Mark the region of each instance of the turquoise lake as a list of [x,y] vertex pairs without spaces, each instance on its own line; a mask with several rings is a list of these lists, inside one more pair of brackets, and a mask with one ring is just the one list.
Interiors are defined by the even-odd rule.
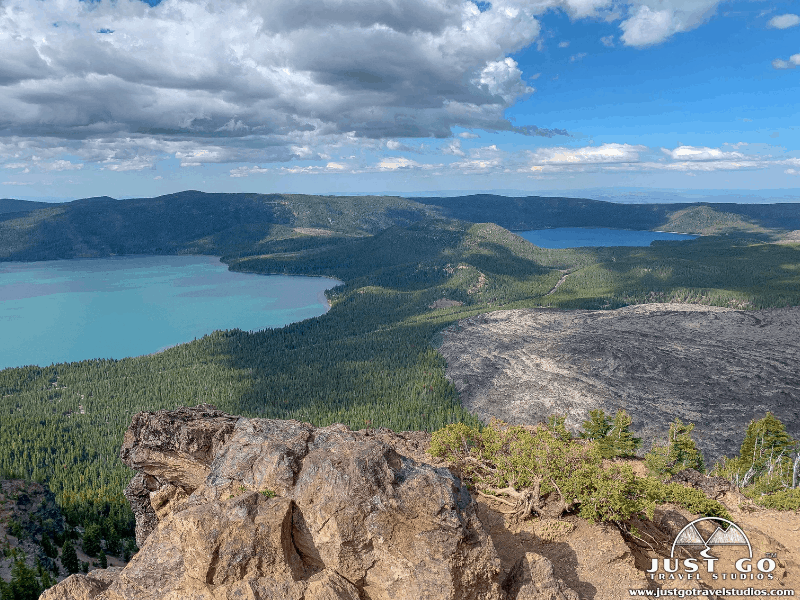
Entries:
[[278,327],[322,314],[329,308],[323,292],[341,283],[335,279],[273,275],[269,276],[230,272],[218,258],[202,256],[139,256],[98,259],[82,259],[28,263],[0,263],[0,368],[77,361],[92,358],[119,358],[153,353],[221,329],[255,330]]
[[549,229],[524,231],[515,231],[514,233],[540,247],[549,248],[561,248],[613,246],[649,246],[653,240],[692,240],[699,236],[664,232],[627,230],[604,228],[554,228]]

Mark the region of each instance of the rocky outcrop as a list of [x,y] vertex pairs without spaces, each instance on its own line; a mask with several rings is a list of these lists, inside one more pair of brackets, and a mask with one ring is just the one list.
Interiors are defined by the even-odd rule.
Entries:
[[[424,432],[394,433],[387,430],[353,432],[341,425],[319,428],[293,421],[235,418],[207,406],[137,415],[126,435],[121,457],[138,472],[126,494],[137,503],[137,535],[141,549],[124,569],[113,572],[96,570],[85,576],[71,578],[48,591],[47,600],[184,600],[282,599],[301,600],[507,600],[529,598],[545,564],[526,574],[529,564],[519,566],[509,587],[493,544],[477,515],[477,507],[464,484],[445,467],[421,462]],[[546,585],[562,591],[571,600],[567,589],[551,582]]]
[[[139,471],[124,492],[131,505],[137,522],[136,535],[137,545],[141,547],[158,522],[153,505],[163,508],[164,503],[177,496],[184,497],[203,483],[209,474],[212,460],[233,432],[237,418],[223,413],[210,406],[203,405],[193,409],[183,408],[167,412],[136,414],[125,434],[120,455],[123,461]],[[150,500],[153,493],[158,495],[155,504]]]
[[715,499],[722,497],[725,493],[731,491],[733,487],[730,481],[722,477],[705,475],[694,469],[684,469],[673,476],[669,481],[673,483],[679,483],[701,490],[704,494],[710,498]]
[[[657,507],[654,519],[612,524],[590,523],[575,515],[525,521],[510,519],[499,497],[472,495],[450,470],[425,453],[431,436],[423,432],[396,433],[385,429],[354,432],[340,425],[318,428],[300,422],[236,418],[205,405],[196,408],[137,415],[126,437],[123,455],[128,465],[139,470],[128,492],[140,504],[136,531],[142,548],[126,566],[71,576],[43,594],[41,600],[573,600],[611,600],[627,590],[662,587],[644,575],[652,560],[667,557],[676,534],[695,516],[673,506]],[[797,546],[797,522],[780,517],[762,535],[743,512],[735,514],[736,523],[745,523],[752,542],[765,552],[779,553],[777,585],[793,586],[793,574],[799,572],[789,549]],[[676,479],[716,494],[721,482],[685,471]],[[782,543],[771,537],[780,531]]]
[[792,431],[800,428],[800,374],[796,367],[800,358],[800,307],[754,311],[743,311],[688,304],[649,304],[602,311],[537,309],[498,311],[463,320],[443,332],[440,350],[447,361],[447,377],[455,384],[465,408],[487,421],[493,416],[513,424],[535,424],[553,414],[567,414],[567,426],[577,430],[592,409],[602,408],[611,415],[623,408],[633,417],[633,428],[646,440],[665,438],[670,422],[676,418],[697,424],[693,434],[709,466],[723,455],[737,455],[748,422],[771,411]]
[[20,552],[29,567],[36,568],[39,563],[45,568],[52,569],[54,565],[53,559],[47,556],[42,545],[44,538],[52,540],[64,531],[66,521],[56,503],[55,496],[47,487],[37,482],[15,479],[13,480],[0,480],[0,539],[5,547],[0,553],[0,579],[10,580],[13,565],[17,557],[8,550],[15,549]]

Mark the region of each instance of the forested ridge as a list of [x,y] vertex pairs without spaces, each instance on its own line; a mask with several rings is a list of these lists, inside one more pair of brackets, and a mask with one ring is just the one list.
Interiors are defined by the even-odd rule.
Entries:
[[373,235],[391,226],[407,226],[430,217],[477,222],[492,222],[511,230],[563,227],[610,227],[640,230],[660,230],[706,234],[737,233],[759,234],[765,241],[800,228],[800,205],[793,203],[769,204],[730,204],[687,203],[671,204],[625,204],[574,198],[522,197],[516,198],[492,195],[478,195],[450,198],[405,198],[386,196],[313,196],[297,194],[211,193],[188,191],[158,197],[118,200],[108,197],[88,198],[60,204],[50,204],[6,199],[0,200],[0,260],[28,261],[130,254],[179,254],[248,255],[299,250],[312,246],[327,246],[352,237]]
[[12,199],[0,199],[0,218],[7,218],[6,215],[19,215],[39,209],[46,208],[51,205],[44,202],[29,201]]
[[[320,426],[340,421],[353,428],[385,426],[396,430],[421,429],[432,431],[454,422],[477,423],[461,406],[453,386],[444,377],[444,361],[431,344],[438,332],[456,320],[499,308],[547,306],[558,308],[612,308],[634,303],[677,300],[743,308],[800,305],[800,245],[765,243],[762,236],[710,236],[690,242],[656,243],[647,248],[588,248],[559,250],[538,248],[498,225],[454,220],[385,198],[370,215],[364,216],[360,200],[336,199],[343,219],[338,225],[322,203],[303,209],[302,199],[284,200],[297,205],[285,223],[254,224],[251,237],[221,242],[229,234],[217,233],[204,249],[229,250],[220,254],[232,269],[251,272],[327,275],[345,282],[328,293],[332,309],[324,315],[278,329],[255,332],[222,331],[150,356],[0,370],[0,471],[48,483],[72,525],[111,524],[119,535],[131,535],[132,518],[121,492],[133,474],[119,462],[118,454],[123,432],[137,411],[210,403],[231,414],[308,421]],[[249,198],[269,218],[284,218],[285,205]],[[99,238],[81,237],[72,247],[75,253],[107,239],[101,230]],[[443,297],[463,305],[434,309],[430,305]],[[180,229],[169,252],[186,250]],[[198,233],[187,226],[185,240]],[[324,231],[320,219],[331,219]],[[137,223],[152,222],[146,214]]]

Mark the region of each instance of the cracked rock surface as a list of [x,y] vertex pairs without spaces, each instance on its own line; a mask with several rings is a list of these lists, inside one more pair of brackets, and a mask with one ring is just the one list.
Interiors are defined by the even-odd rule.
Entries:
[[464,407],[485,420],[496,417],[513,424],[535,424],[555,413],[568,415],[567,425],[577,430],[593,408],[601,408],[612,415],[622,407],[633,417],[633,429],[648,440],[666,436],[670,422],[676,418],[697,424],[693,435],[709,464],[724,455],[737,455],[748,422],[771,410],[791,432],[800,428],[800,308],[743,311],[687,304],[649,304],[604,311],[533,309],[498,311],[466,319],[444,331],[439,349],[447,361],[447,377],[456,385]]
[[126,567],[101,581],[99,572],[66,580],[48,591],[48,599],[147,600],[236,600],[379,600],[402,599],[437,600],[508,600],[501,586],[501,565],[491,539],[478,518],[477,507],[463,483],[446,468],[414,460],[422,454],[424,432],[394,433],[387,430],[353,432],[341,425],[319,428],[300,422],[236,418],[205,405],[194,408],[138,414],[127,432],[121,454],[127,465],[139,471],[126,494],[137,501],[137,539],[142,539],[140,550]]

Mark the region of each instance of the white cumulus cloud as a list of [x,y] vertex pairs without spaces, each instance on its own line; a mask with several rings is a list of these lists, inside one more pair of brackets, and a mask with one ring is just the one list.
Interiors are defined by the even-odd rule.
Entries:
[[783,29],[791,28],[800,24],[800,16],[793,14],[785,14],[776,16],[769,20],[768,26],[772,28]]
[[[611,0],[498,0],[482,13],[473,2],[462,0],[359,0],[322,2],[318,0],[164,0],[154,7],[138,0],[87,2],[76,0],[1,0],[0,9],[0,137],[17,138],[78,152],[82,160],[118,170],[142,168],[169,156],[177,156],[185,167],[215,162],[271,162],[322,158],[320,147],[365,140],[451,136],[452,127],[514,131],[504,112],[521,98],[533,92],[511,55],[534,43],[540,35],[539,15],[560,8],[579,19],[610,5]],[[560,135],[562,131],[533,129],[531,135]]]
[[629,5],[630,15],[619,25],[623,32],[620,38],[625,45],[637,47],[645,47],[661,43],[676,33],[685,32],[698,27],[713,14],[720,0],[640,0]]
[[[540,19],[549,11],[564,11],[572,21],[587,18],[618,23],[623,45],[641,47],[657,44],[704,23],[722,0],[495,0],[479,7],[470,0],[164,0],[154,7],[139,0],[47,0],[0,0],[0,159],[29,172],[95,168],[121,172],[150,169],[163,159],[176,158],[186,169],[207,164],[254,165],[231,169],[232,178],[258,174],[271,162],[318,161],[324,165],[296,167],[310,173],[352,172],[348,156],[364,152],[422,152],[422,146],[405,143],[412,138],[452,138],[454,128],[464,128],[455,141],[477,137],[475,131],[509,131],[548,138],[570,135],[563,128],[515,127],[505,116],[508,109],[535,90],[512,55],[543,40]],[[543,150],[531,153],[543,165],[593,164],[624,165],[627,159],[614,159],[614,152],[636,154],[638,146],[607,144],[589,149],[555,149],[563,155],[574,151],[580,162],[558,162]],[[480,156],[450,145],[463,169],[509,168],[510,155],[483,150]],[[429,167],[409,159],[390,157],[368,168],[386,171]],[[797,55],[772,63],[777,68],[794,68],[800,61]],[[790,26],[789,14],[770,20],[774,27]],[[613,47],[616,36],[605,36],[600,43]]]
[[403,157],[388,157],[381,160],[377,165],[378,169],[388,171],[395,171],[397,170],[419,168],[423,165],[413,160]]
[[457,156],[466,156],[465,152],[461,148],[461,141],[457,139],[453,139],[448,144],[441,146],[441,152],[445,154]]
[[500,149],[494,144],[483,147],[470,149],[468,155],[461,154],[465,157],[460,160],[450,163],[449,167],[454,170],[458,170],[465,173],[478,173],[492,171],[502,171],[506,167],[505,163],[508,158],[506,152]]
[[773,68],[781,70],[788,69],[793,69],[799,65],[800,65],[800,53],[793,55],[788,60],[778,59],[773,60],[772,63]]
[[252,175],[262,174],[270,171],[270,169],[256,166],[242,166],[230,170],[230,177],[238,178],[245,177]]
[[58,160],[48,163],[43,163],[39,165],[43,170],[50,171],[79,170],[83,168],[83,163],[73,163],[67,160]]

